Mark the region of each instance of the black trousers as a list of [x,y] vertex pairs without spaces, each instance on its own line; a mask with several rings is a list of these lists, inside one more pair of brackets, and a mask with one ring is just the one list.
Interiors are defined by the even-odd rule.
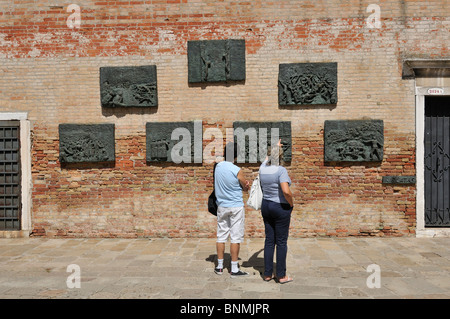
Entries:
[[275,247],[276,245],[276,274],[277,278],[283,278],[286,274],[287,243],[292,209],[289,204],[282,204],[262,199],[261,213],[264,221],[265,229],[264,263],[264,269],[265,267],[264,276],[273,276],[273,260]]

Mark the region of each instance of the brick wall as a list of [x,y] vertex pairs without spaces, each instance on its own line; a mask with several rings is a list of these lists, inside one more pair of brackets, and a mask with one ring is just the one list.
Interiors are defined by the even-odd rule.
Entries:
[[[145,163],[145,123],[152,121],[178,121],[203,120],[203,128],[218,127],[224,132],[235,121],[292,121],[293,160],[288,167],[296,204],[292,217],[291,236],[410,235],[415,231],[415,186],[382,185],[381,180],[384,175],[415,175],[414,82],[401,79],[401,63],[404,58],[449,58],[450,7],[447,1],[378,1],[381,11],[381,28],[368,29],[365,21],[371,13],[365,11],[372,1],[214,1],[210,0],[124,1],[79,1],[81,22],[80,29],[67,27],[69,0],[56,5],[51,1],[14,0],[0,3],[0,111],[27,111],[32,125],[32,214],[33,236],[173,236],[215,236],[215,220],[206,210],[206,200],[212,188],[212,164],[183,165]],[[326,164],[323,160],[323,126],[326,119],[383,119],[385,129],[384,159],[381,164]],[[246,40],[246,83],[189,85],[187,81],[187,40],[242,38]],[[338,62],[338,102],[336,106],[278,107],[277,83],[279,63]],[[127,66],[157,64],[159,107],[151,109],[102,109],[100,103],[99,68],[105,66]],[[59,160],[58,123],[100,123],[116,123],[116,162],[112,165],[80,165],[61,167]],[[246,226],[247,236],[263,236],[263,227],[259,212],[247,208]],[[249,179],[255,177],[258,166],[245,164],[244,171]]]

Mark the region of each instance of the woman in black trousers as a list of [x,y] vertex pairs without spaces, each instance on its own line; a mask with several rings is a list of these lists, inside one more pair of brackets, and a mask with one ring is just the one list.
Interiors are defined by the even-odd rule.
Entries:
[[276,245],[276,278],[279,283],[286,283],[294,280],[286,274],[287,241],[288,239],[291,214],[293,207],[293,197],[290,188],[291,182],[286,169],[281,165],[283,152],[280,140],[277,146],[273,147],[269,152],[268,156],[261,166],[259,172],[260,176],[260,180],[263,196],[261,211],[264,222],[265,228],[264,265],[265,270],[263,276],[265,281],[273,280],[273,258]]

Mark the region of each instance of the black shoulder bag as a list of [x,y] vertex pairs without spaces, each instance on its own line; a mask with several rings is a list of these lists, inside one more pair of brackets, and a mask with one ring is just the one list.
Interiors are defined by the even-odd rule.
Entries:
[[[215,189],[213,188],[213,190],[211,194],[209,195],[208,200],[208,211],[215,216],[217,216],[217,206],[216,202]],[[213,175],[213,187],[215,186],[215,171],[217,163],[214,164]]]

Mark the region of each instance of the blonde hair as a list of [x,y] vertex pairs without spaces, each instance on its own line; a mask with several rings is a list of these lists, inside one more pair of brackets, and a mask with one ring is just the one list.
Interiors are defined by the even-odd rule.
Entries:
[[284,165],[285,163],[283,159],[283,148],[276,145],[277,146],[272,146],[272,147],[268,149],[268,154],[267,152],[268,160],[267,165]]

